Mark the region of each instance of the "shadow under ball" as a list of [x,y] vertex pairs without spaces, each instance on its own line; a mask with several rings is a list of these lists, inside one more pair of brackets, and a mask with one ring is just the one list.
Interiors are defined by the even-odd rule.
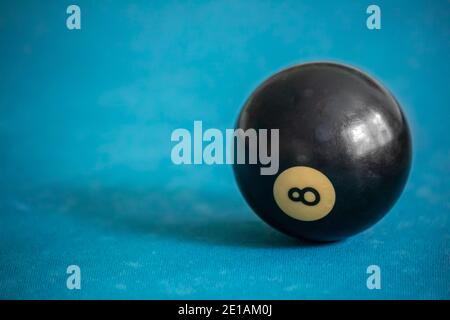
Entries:
[[[261,164],[234,164],[233,169],[238,186],[248,204],[263,220],[276,229],[294,237],[320,241],[335,241],[354,235],[370,227],[382,218],[391,208],[399,197],[405,185],[411,166],[412,151],[410,131],[404,115],[397,101],[382,85],[366,74],[352,67],[335,63],[318,62],[293,66],[274,75],[260,85],[246,102],[237,120],[236,129],[279,129],[279,171],[273,175],[261,175]],[[248,161],[249,140],[242,137]]]

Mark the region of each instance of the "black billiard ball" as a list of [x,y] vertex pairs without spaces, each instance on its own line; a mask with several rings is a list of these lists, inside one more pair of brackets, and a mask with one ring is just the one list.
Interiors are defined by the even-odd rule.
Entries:
[[[244,104],[237,121],[236,129],[246,130],[251,129],[279,129],[279,167],[277,173],[272,175],[263,175],[260,170],[264,165],[260,163],[233,164],[233,169],[239,188],[249,205],[262,219],[275,228],[291,236],[320,241],[335,241],[357,234],[379,221],[390,209],[399,197],[405,185],[410,170],[412,154],[411,136],[407,122],[398,102],[381,84],[365,73],[355,68],[337,63],[318,62],[298,65],[277,73],[261,84]],[[244,136],[243,144],[246,151],[251,151],[249,143]]]

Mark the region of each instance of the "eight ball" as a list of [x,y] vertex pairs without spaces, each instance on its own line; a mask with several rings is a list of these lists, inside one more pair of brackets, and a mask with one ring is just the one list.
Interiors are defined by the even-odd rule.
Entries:
[[[237,121],[236,129],[279,129],[279,171],[274,175],[261,175],[261,164],[233,164],[233,170],[239,187],[248,204],[262,219],[275,228],[293,237],[322,241],[336,241],[358,233],[374,224],[384,216],[394,204],[403,190],[410,170],[412,154],[411,137],[407,122],[398,102],[381,84],[360,70],[338,63],[318,62],[293,66],[274,75],[260,85],[245,103]],[[245,152],[249,151],[248,141],[244,141]]]

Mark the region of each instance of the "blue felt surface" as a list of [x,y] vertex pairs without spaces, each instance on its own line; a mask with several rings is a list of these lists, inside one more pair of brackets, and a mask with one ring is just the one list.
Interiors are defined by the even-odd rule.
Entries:
[[[450,298],[449,254],[450,172],[449,110],[450,6],[448,1],[375,1],[382,9],[382,30],[370,31],[365,27],[367,1],[163,1],[76,1],[82,11],[82,31],[68,31],[65,26],[67,1],[0,1],[0,298],[273,298],[277,299],[318,298]],[[375,227],[346,241],[322,246],[293,241],[268,227],[253,214],[239,194],[229,166],[174,166],[170,159],[170,132],[179,127],[191,128],[194,120],[203,120],[204,127],[231,128],[245,99],[262,80],[284,67],[301,62],[322,59],[340,61],[360,67],[381,80],[401,102],[411,125],[414,142],[414,164],[405,192],[392,211]],[[82,290],[69,291],[66,287],[66,267],[72,264],[81,266]],[[382,290],[366,289],[366,268],[373,263],[382,269]]]

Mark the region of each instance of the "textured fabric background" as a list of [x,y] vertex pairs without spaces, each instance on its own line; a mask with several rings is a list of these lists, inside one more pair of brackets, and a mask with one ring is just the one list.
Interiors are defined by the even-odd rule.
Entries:
[[[222,298],[326,299],[355,298],[450,298],[450,243],[449,220],[450,206],[449,93],[450,5],[448,1],[375,1],[382,9],[382,30],[372,32],[365,27],[368,1],[162,1],[75,1],[82,9],[82,31],[68,31],[65,25],[67,1],[0,1],[0,298],[164,298],[173,299]],[[230,166],[174,166],[170,159],[171,131],[180,127],[192,128],[193,120],[202,120],[204,127],[231,128],[245,99],[260,82],[280,69],[296,63],[321,59],[341,61],[362,68],[382,81],[401,102],[410,122],[414,140],[414,161],[411,176],[404,194],[385,219],[369,230],[344,242],[327,245],[304,244],[281,235],[260,221],[245,204],[234,183]],[[382,267],[382,290],[366,289],[366,268],[373,263]],[[66,287],[66,267],[72,264],[81,266],[82,290],[69,291]]]

